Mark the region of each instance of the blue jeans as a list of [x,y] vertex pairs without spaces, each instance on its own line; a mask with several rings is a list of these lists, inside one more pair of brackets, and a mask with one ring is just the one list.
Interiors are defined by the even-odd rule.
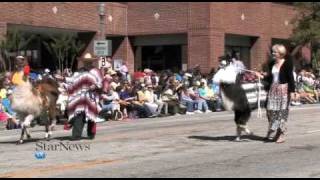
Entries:
[[181,100],[181,104],[185,106],[187,106],[187,112],[193,112],[194,110],[194,101],[192,100]]
[[203,111],[201,110],[207,111],[208,110],[208,106],[207,102],[203,99],[197,99],[199,100],[195,100],[195,102],[197,105],[197,110]]
[[106,104],[102,105],[102,110],[105,111],[113,111],[114,107],[114,104],[110,103],[111,104]]

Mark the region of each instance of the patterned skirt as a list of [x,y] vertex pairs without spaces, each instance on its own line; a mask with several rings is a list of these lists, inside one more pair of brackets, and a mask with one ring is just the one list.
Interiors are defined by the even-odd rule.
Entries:
[[276,84],[272,84],[271,89],[270,89],[268,94],[267,109],[267,115],[269,123],[269,131],[275,131],[280,130],[281,133],[285,133],[287,129],[287,121],[288,117],[289,109],[288,110],[289,105],[288,84],[280,84],[274,83]]

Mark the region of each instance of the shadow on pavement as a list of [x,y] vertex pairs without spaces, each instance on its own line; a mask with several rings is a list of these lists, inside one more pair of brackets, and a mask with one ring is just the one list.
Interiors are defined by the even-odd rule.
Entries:
[[[219,136],[215,137],[205,136],[190,136],[187,138],[200,140],[207,141],[235,141],[236,136]],[[264,143],[264,137],[259,136],[255,135],[243,135],[242,137],[241,135],[242,142],[245,141],[251,140],[258,141],[263,141]]]
[[[38,138],[24,139],[24,144],[29,143],[31,143],[39,141],[45,141],[49,142],[54,140],[63,141],[73,141],[72,137],[70,136],[66,136],[62,137],[53,137],[48,140],[47,140],[44,138]],[[0,144],[16,144],[18,140],[18,137],[17,140],[13,141],[0,141]],[[91,139],[87,137],[83,137],[79,140],[86,140]]]

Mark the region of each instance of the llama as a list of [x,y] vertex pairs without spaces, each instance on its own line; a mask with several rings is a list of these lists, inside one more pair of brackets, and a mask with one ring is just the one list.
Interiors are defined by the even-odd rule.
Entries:
[[227,62],[226,60],[221,60],[221,67],[218,72],[214,75],[213,80],[214,83],[220,84],[221,93],[221,97],[223,102],[224,108],[228,111],[234,111],[234,120],[236,124],[236,133],[237,135],[235,141],[241,141],[241,133],[243,130],[246,134],[250,135],[254,134],[248,128],[247,124],[250,118],[252,109],[248,100],[248,97],[244,88],[241,84],[239,80],[237,79],[239,74],[238,73],[239,71],[232,64]]
[[49,79],[45,79],[36,83],[34,87],[32,85],[29,81],[27,81],[16,87],[12,95],[13,99],[12,100],[12,109],[17,113],[17,117],[20,121],[22,131],[20,139],[17,143],[22,145],[23,141],[25,132],[29,140],[31,137],[29,130],[27,129],[31,124],[32,121],[39,116],[42,112],[47,111],[49,118],[45,125],[46,135],[45,133],[45,138],[47,139],[51,138],[53,126],[53,121],[56,117],[56,103],[59,93],[58,86],[54,80]]

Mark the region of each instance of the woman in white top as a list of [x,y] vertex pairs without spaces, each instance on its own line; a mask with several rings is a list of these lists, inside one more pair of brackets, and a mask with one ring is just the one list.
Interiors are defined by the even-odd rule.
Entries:
[[[289,111],[289,105],[291,97],[294,97],[295,89],[295,84],[293,74],[293,64],[291,58],[285,58],[286,53],[286,49],[283,45],[277,44],[272,47],[272,54],[275,61],[272,61],[269,65],[268,73],[264,76],[257,72],[256,75],[267,80],[268,84],[267,88],[268,90],[267,105],[267,115],[269,123],[269,129],[267,135],[266,140],[273,140],[277,143],[283,143],[285,140],[285,135],[287,131],[287,122]],[[275,133],[274,139],[270,137]]]

